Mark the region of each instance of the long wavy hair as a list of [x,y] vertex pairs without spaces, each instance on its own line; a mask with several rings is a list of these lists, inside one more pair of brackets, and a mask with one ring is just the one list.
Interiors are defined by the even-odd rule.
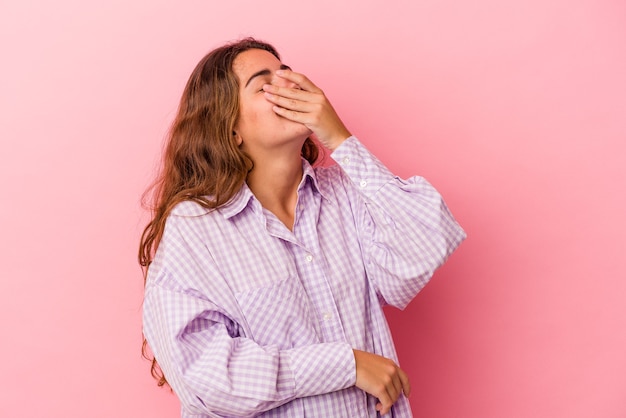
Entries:
[[[233,70],[233,62],[240,53],[250,49],[261,49],[271,53],[280,61],[280,56],[274,47],[267,43],[251,38],[247,38],[227,44],[208,53],[195,67],[184,89],[176,115],[167,137],[160,172],[156,179],[143,196],[143,204],[151,213],[151,219],[145,228],[141,237],[139,249],[139,263],[142,267],[145,282],[149,268],[163,234],[166,220],[174,206],[183,201],[192,200],[208,209],[218,208],[228,202],[239,191],[253,167],[253,162],[238,146],[233,135],[239,114],[239,82]],[[154,357],[148,353],[147,343],[144,337],[142,352],[145,358],[152,361],[151,373],[161,387],[167,382]],[[311,139],[307,138],[302,148],[301,155],[313,165],[320,151]]]

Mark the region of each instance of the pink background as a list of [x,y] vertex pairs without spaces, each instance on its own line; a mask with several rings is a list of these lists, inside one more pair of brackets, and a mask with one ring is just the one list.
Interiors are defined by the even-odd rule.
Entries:
[[351,130],[399,175],[422,174],[437,186],[470,237],[405,312],[388,310],[402,364],[413,380],[412,406],[417,417],[511,418],[522,417],[626,417],[626,220],[626,3],[621,0],[502,0],[313,1],[83,1],[0,2],[0,194],[0,417],[175,417],[179,403],[168,391],[157,388],[140,356],[142,279],[136,260],[138,237],[146,219],[138,202],[158,162],[163,136],[174,114],[184,83],[198,60],[213,46],[249,34],[275,43],[289,65],[308,74],[327,93]]

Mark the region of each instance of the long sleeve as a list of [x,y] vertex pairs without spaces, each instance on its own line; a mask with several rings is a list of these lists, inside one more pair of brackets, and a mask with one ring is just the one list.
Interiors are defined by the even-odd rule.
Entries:
[[[151,267],[144,299],[144,333],[165,375],[188,414],[204,414],[210,416],[254,416],[260,412],[275,408],[296,398],[321,394],[346,388],[354,384],[354,358],[350,346],[345,343],[325,343],[286,349],[273,345],[261,345],[245,336],[245,328],[235,319],[238,315],[236,305],[229,296],[229,290],[215,273],[219,269],[210,265],[211,257],[204,256],[194,234],[183,218],[171,217],[154,263]],[[219,305],[211,300],[212,294],[224,302]],[[194,281],[211,285],[192,287]]]
[[345,175],[344,180],[351,196],[350,201],[353,206],[358,233],[368,276],[379,294],[386,303],[403,309],[430,279],[436,269],[442,265],[448,257],[466,237],[465,233],[452,216],[440,194],[422,177],[413,177],[403,180],[395,176],[355,138],[351,137],[333,152],[332,156],[338,163]]

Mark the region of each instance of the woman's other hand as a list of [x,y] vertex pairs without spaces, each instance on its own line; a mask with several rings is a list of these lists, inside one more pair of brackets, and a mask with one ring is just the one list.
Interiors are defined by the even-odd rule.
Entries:
[[353,350],[355,358],[356,368],[356,386],[362,390],[374,396],[380,401],[375,408],[383,415],[389,412],[392,406],[403,392],[408,397],[410,392],[410,385],[408,377],[404,371],[390,359],[374,354],[368,352],[357,350]]

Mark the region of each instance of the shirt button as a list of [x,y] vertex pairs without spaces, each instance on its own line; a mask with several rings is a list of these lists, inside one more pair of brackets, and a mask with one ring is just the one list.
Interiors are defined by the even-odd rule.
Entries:
[[348,157],[344,157],[342,161],[343,164],[345,165],[349,164],[350,160]]
[[365,188],[367,185],[367,181],[363,180],[360,183],[360,187],[363,188]]
[[323,319],[324,321],[328,321],[332,318],[332,314],[329,312],[324,312],[323,315]]
[[311,262],[313,260],[313,256],[311,254],[307,254],[305,258],[307,262]]

